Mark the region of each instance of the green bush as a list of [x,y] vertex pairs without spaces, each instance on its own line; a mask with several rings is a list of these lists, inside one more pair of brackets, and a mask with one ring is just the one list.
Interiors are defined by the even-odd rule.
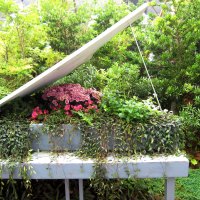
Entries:
[[88,39],[90,40],[92,36],[90,37],[89,27],[87,25],[90,19],[91,12],[87,3],[78,8],[76,12],[72,11],[72,9],[68,3],[63,1],[56,0],[58,1],[45,1],[41,2],[42,6],[42,20],[47,26],[47,31],[49,43],[50,45],[55,51],[62,52],[67,55],[78,49],[82,43],[85,43]]
[[181,109],[184,99],[189,96],[193,99],[196,88],[199,88],[199,71],[197,66],[199,66],[199,48],[200,26],[199,22],[200,18],[200,14],[198,11],[200,7],[200,0],[191,1],[185,0],[180,0],[168,2],[168,6],[164,4],[160,4],[163,10],[160,16],[150,16],[146,26],[142,25],[140,31],[137,26],[134,30],[135,30],[142,45],[145,57],[148,58],[151,52],[155,56],[149,65],[149,69],[151,76],[165,82],[163,89],[158,93],[163,105],[177,113]]
[[200,117],[199,119],[200,113],[200,109],[195,107],[191,105],[187,105],[189,106],[182,108],[184,109],[180,112],[180,116],[182,117],[183,126],[183,130],[185,135],[186,143],[186,147],[187,147],[189,151],[193,152],[198,151],[200,150]]

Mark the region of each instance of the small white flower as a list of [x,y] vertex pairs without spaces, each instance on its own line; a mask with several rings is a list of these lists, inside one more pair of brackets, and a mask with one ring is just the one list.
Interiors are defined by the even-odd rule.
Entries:
[[154,59],[154,56],[156,56],[152,53],[150,53],[148,58],[151,63]]
[[9,15],[12,17],[10,18],[14,18],[12,19],[16,18],[16,14],[15,13],[13,13]]
[[91,18],[92,19],[94,20],[98,18],[98,15],[92,15]]

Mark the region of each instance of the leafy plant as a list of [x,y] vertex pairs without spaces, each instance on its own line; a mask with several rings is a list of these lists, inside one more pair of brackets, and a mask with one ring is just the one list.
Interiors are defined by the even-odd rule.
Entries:
[[[89,7],[87,7],[87,5],[80,6],[76,13],[71,8],[69,3],[57,0],[58,1],[45,1],[41,2],[42,8],[42,16],[43,22],[47,24],[48,30],[47,28],[47,33],[49,38],[50,46],[55,50],[59,52],[63,52],[66,55],[70,54],[80,46],[82,42],[82,38],[87,40],[87,37],[85,37],[85,33],[89,32],[88,29],[87,22],[89,21],[90,17],[90,13]],[[87,8],[87,11],[86,10],[85,8]]]
[[2,159],[6,159],[10,158],[15,160],[19,159],[20,160],[27,157],[30,149],[31,136],[30,135],[29,122],[17,122],[13,123],[13,121],[9,121],[6,119],[2,120],[1,118],[0,123],[1,127],[0,132],[0,158]]
[[70,84],[79,84],[86,88],[97,88],[97,90],[99,90],[101,89],[99,85],[98,84],[97,75],[98,77],[98,71],[95,66],[92,65],[88,62],[87,62],[73,71],[73,72],[66,76],[62,78],[55,82],[55,85]]
[[199,120],[200,113],[200,109],[191,105],[187,105],[189,106],[182,108],[184,109],[180,112],[180,116],[182,117],[183,126],[183,130],[185,135],[186,141],[186,145],[189,151],[191,151],[191,153],[194,153],[194,151],[198,151],[200,148],[199,138],[200,126],[200,118]]
[[181,1],[178,0],[174,1],[169,1],[167,5],[161,3],[162,11],[160,15],[149,15],[147,26],[143,24],[139,31],[137,26],[134,30],[137,34],[139,40],[143,45],[143,49],[145,57],[148,58],[150,54],[154,54],[153,60],[147,64],[149,64],[149,70],[152,78],[157,78],[164,81],[164,86],[160,92],[159,98],[160,97],[164,106],[176,113],[181,109],[184,99],[188,99],[188,101],[192,101],[193,99],[195,88],[199,88],[199,74],[197,69],[199,53],[199,38],[200,34],[199,29],[199,22],[200,16],[198,9],[200,6],[200,1],[198,0],[191,1],[185,0]]

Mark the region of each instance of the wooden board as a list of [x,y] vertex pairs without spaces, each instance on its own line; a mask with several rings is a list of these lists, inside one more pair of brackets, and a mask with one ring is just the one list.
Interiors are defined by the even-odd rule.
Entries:
[[19,88],[2,99],[0,101],[0,107],[7,103],[8,102],[18,97],[21,97],[29,94],[40,88],[57,80],[63,77],[71,72],[76,68],[91,58],[96,51],[102,46],[106,43],[114,36],[118,33],[123,30],[140,17],[144,12],[148,6],[147,2],[138,8],[136,10],[129,14],[111,27],[92,40],[70,55],[65,58],[64,59],[36,77]]
[[[136,178],[152,178],[187,177],[189,168],[189,162],[187,158],[183,155],[175,156],[153,156],[155,157],[144,156],[136,158],[132,157],[126,158],[116,158],[111,155],[106,158],[106,162],[102,164],[107,170],[106,177],[110,179],[135,177]],[[31,160],[23,164],[32,168],[29,168],[36,173],[30,175],[30,179],[89,179],[93,175],[95,163],[96,161],[92,159],[82,159],[78,157],[73,153],[64,153],[59,155],[45,152],[38,153],[33,153]],[[6,161],[0,161],[1,166],[3,167],[1,177],[5,179],[9,178],[9,172],[7,166]],[[16,163],[15,173],[13,174],[13,178],[17,179],[21,178],[19,171],[20,165],[24,165]]]

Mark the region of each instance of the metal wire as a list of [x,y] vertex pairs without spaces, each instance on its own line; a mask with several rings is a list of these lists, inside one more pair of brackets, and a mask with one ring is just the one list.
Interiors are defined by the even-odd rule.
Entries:
[[133,31],[133,28],[131,24],[129,24],[131,29],[132,34],[136,43],[138,50],[144,66],[149,80],[154,93],[153,94],[158,104],[160,110],[162,110],[159,99],[158,100],[158,96],[152,81],[151,78],[150,74],[149,73],[148,69],[143,56],[141,49],[139,45],[136,37]]

